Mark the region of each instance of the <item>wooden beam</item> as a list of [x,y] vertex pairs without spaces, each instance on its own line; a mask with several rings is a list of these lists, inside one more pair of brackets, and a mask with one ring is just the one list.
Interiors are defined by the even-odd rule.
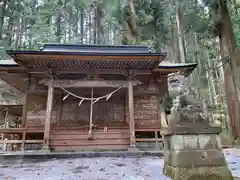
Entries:
[[21,63],[24,59],[25,60],[24,62],[28,61],[29,60],[35,61],[38,60],[47,60],[51,59],[53,61],[64,61],[68,60],[85,61],[94,61],[98,60],[103,61],[101,60],[116,61],[116,60],[123,61],[140,61],[138,60],[145,61],[155,61],[159,62],[165,58],[165,57],[163,54],[162,56],[157,54],[157,55],[154,54],[138,55],[133,54],[129,55],[118,54],[110,55],[102,55],[86,54],[82,55],[78,54],[79,55],[71,54],[59,54],[59,52],[55,53],[57,54],[19,54],[15,55],[14,59],[19,65],[19,60]]
[[37,127],[33,128],[0,128],[0,132],[6,133],[7,134],[22,133],[25,131],[28,132],[40,133],[44,132],[44,130],[41,126],[41,128]]
[[[46,94],[48,91],[48,89],[44,90],[34,89],[36,90],[33,89],[28,91],[30,95],[31,93],[35,94]],[[53,93],[56,93],[60,94],[62,91],[63,90],[57,89],[53,91],[55,92]]]
[[48,87],[48,92],[47,103],[46,116],[44,132],[44,148],[49,148],[50,142],[49,143],[50,135],[50,129],[52,113],[53,103],[54,87],[54,81],[51,77],[50,83]]
[[[126,80],[117,80],[113,81],[101,80],[81,80],[83,79],[77,80],[69,80],[65,79],[63,80],[55,80],[54,85],[54,87],[74,88],[83,87],[93,88],[94,87],[111,87],[113,88],[122,86],[123,87],[127,88],[128,86],[128,81]],[[50,82],[50,80],[45,78],[41,80],[40,79],[39,84],[44,84],[45,86],[49,86]],[[135,86],[142,84],[143,83],[137,80],[132,80],[132,85]]]
[[164,140],[161,138],[137,138],[136,141],[139,142],[157,142],[155,141],[159,142],[160,140],[160,142]]
[[140,129],[135,129],[136,132],[144,132],[144,131],[148,132],[152,132],[159,131],[159,128],[142,128]]
[[131,75],[128,82],[128,101],[129,105],[128,103],[129,113],[128,111],[129,115],[129,120],[130,136],[130,148],[134,148],[136,147],[135,130],[135,126],[134,113],[134,109],[133,92],[133,80]]
[[[126,75],[127,77],[128,71],[125,69],[121,69],[103,68],[99,69],[93,68],[74,68],[62,69],[56,68],[52,70],[54,71],[54,73],[58,75],[61,74],[93,74],[91,73],[98,74],[108,74],[119,75],[119,74]],[[49,69],[45,68],[29,68],[28,71],[33,74],[45,74],[47,73]],[[131,70],[133,71],[135,75],[148,75],[152,74],[152,72],[151,70],[141,69],[135,69]]]
[[[22,143],[22,140],[0,140],[0,143],[13,144],[15,144],[20,143],[18,144]],[[43,143],[43,140],[25,140],[25,143]]]

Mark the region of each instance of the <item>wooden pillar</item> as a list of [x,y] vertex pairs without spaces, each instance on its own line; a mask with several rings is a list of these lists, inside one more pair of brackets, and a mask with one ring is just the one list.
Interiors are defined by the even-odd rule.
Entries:
[[44,142],[43,147],[48,148],[49,148],[50,142],[49,144],[50,134],[50,129],[52,113],[53,102],[54,88],[54,80],[52,79],[49,80],[48,93],[47,101],[46,116],[45,122],[44,135]]
[[[4,128],[9,128],[9,125],[8,122],[9,124],[8,119],[8,108],[6,108],[5,118],[4,123]],[[4,143],[3,146],[3,151],[6,151],[7,149],[7,143]],[[2,140],[8,140],[4,138],[4,133],[2,133]]]
[[27,108],[28,96],[28,92],[26,92],[24,96],[24,102],[22,110],[22,118],[21,127],[24,128],[26,127],[26,122],[27,112]]
[[[28,77],[27,82],[27,87],[24,97],[24,102],[22,110],[22,117],[21,126],[22,128],[26,128],[27,114],[27,110],[28,98],[28,94],[30,82],[30,77]],[[25,148],[25,141],[26,135],[26,131],[25,129],[23,133],[22,131],[22,139],[21,150],[23,151]]]
[[128,96],[128,92],[126,92],[125,97],[125,119],[127,124],[129,125],[129,107]]
[[57,106],[57,115],[56,116],[57,126],[59,126],[61,121],[62,112],[62,108],[63,100],[62,101],[63,97],[63,92],[61,92],[59,96],[60,96]]
[[130,137],[130,148],[135,148],[136,146],[135,129],[134,111],[134,107],[133,94],[133,88],[132,75],[129,79],[128,84],[128,101],[129,105],[128,103],[129,112],[128,110],[129,116],[129,121]]

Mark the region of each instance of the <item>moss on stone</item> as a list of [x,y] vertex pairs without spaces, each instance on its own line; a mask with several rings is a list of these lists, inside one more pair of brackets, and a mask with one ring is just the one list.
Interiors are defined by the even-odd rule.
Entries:
[[208,167],[190,168],[182,168],[165,165],[163,170],[165,175],[171,178],[173,179],[171,180],[234,180],[234,179],[229,170],[227,166]]
[[222,147],[232,147],[234,144],[234,138],[231,134],[226,132],[223,132],[219,134],[220,140],[221,138],[221,143]]

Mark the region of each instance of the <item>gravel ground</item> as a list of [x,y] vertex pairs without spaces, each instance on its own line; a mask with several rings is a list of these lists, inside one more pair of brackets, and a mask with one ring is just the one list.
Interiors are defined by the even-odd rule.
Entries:
[[[158,157],[144,157],[142,158],[89,158],[67,159],[53,159],[46,161],[33,160],[29,160],[25,161],[15,160],[0,162],[0,180],[5,180],[3,179],[12,180],[170,180],[162,174],[163,163],[163,159]],[[240,150],[234,149],[224,150],[224,152],[230,168],[232,172],[235,177],[240,177]]]

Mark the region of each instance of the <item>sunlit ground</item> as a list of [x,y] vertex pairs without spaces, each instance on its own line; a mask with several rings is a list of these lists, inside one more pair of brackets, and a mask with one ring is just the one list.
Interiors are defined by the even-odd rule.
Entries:
[[[0,162],[1,166],[0,173],[0,179],[17,180],[168,180],[169,178],[165,177],[162,173],[163,163],[163,159],[158,157],[146,157],[142,158],[89,158],[67,159],[52,159],[48,161],[44,161],[34,160],[22,162],[18,160],[16,161]],[[240,150],[234,149],[224,150],[224,152],[230,168],[232,172],[235,177],[240,177]]]

